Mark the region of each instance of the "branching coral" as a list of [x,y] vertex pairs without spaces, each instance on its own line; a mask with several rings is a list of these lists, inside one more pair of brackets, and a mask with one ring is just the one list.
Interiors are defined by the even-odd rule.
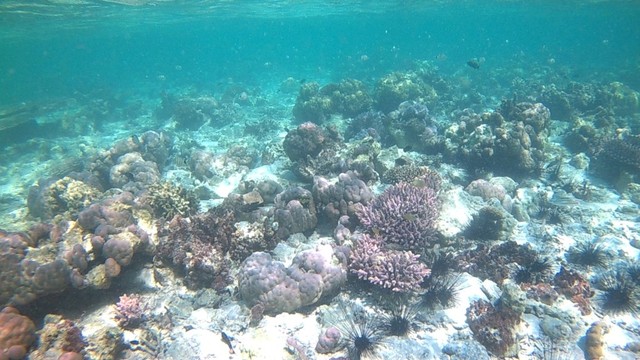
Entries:
[[385,250],[380,239],[373,238],[367,235],[362,235],[360,239],[356,240],[351,254],[350,271],[358,276],[359,279],[365,280],[384,289],[390,290],[394,292],[409,292],[418,290],[425,277],[429,275],[430,271],[424,264],[419,261],[419,255],[416,255],[409,251]]
[[[366,230],[381,237],[386,246],[393,245],[405,250],[414,250],[421,251],[425,246],[432,245],[435,241],[435,224],[439,214],[439,206],[436,189],[428,186],[419,186],[402,182],[387,189],[367,206],[360,208],[357,214],[360,221]],[[433,181],[426,180],[421,184],[433,184]]]
[[179,186],[166,182],[161,183],[155,183],[149,186],[146,193],[145,202],[149,204],[156,215],[166,219],[170,219],[177,215],[185,217],[196,213],[198,209],[198,201],[193,193]]

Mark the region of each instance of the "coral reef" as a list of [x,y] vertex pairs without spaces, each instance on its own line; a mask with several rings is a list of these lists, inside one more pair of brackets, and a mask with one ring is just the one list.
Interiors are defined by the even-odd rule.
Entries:
[[[409,183],[413,183],[414,180],[422,178],[440,182],[440,178],[436,171],[426,166],[417,166],[413,164],[408,164],[404,165],[399,165],[389,169],[383,174],[383,180],[388,183],[394,185],[402,182]],[[436,190],[440,188],[440,184],[433,184],[428,186]]]
[[296,119],[300,121],[308,121],[316,123],[321,123],[334,114],[340,114],[346,117],[353,117],[363,112],[370,110],[373,102],[366,90],[363,83],[357,80],[351,79],[346,79],[337,84],[329,84],[320,88],[319,83],[311,82],[302,85],[293,110],[293,114]]
[[215,98],[207,96],[202,96],[194,98],[185,96],[179,97],[165,92],[162,96],[162,101],[160,106],[156,111],[156,116],[161,119],[167,119],[171,118],[176,124],[176,128],[192,130],[196,130],[206,123],[213,125],[220,105]]
[[592,324],[590,328],[587,330],[585,342],[585,355],[587,360],[604,360],[605,358],[604,350],[605,346],[604,335],[608,333],[609,327],[603,321],[599,321]]
[[497,308],[490,303],[482,300],[475,300],[467,310],[467,322],[476,340],[482,344],[491,352],[497,356],[501,357],[512,351],[515,344],[515,327],[520,321],[520,315],[507,307],[501,306]]
[[322,354],[326,354],[334,352],[338,350],[341,338],[341,334],[339,329],[334,326],[332,326],[325,329],[320,333],[315,349],[316,352]]
[[409,251],[402,251],[385,249],[382,240],[363,234],[354,241],[354,246],[350,256],[349,270],[361,280],[365,280],[383,289],[387,289],[393,292],[410,292],[418,290],[425,277],[429,275],[430,271],[427,266],[418,260],[419,256]]
[[252,307],[257,304],[261,304],[266,314],[276,314],[284,312],[292,312],[303,306],[312,305],[322,298],[335,295],[346,280],[346,265],[338,262],[333,251],[330,247],[325,247],[315,250],[305,251],[296,255],[289,267],[285,267],[283,263],[273,260],[269,254],[261,252],[257,252],[248,257],[242,264],[239,274],[238,286],[240,296],[248,306]]
[[323,128],[311,122],[305,122],[294,129],[288,132],[284,139],[283,146],[286,155],[293,161],[305,160],[308,157],[315,157],[325,148],[331,143],[331,135]]
[[406,101],[399,104],[398,109],[390,112],[387,116],[386,121],[386,130],[395,145],[404,149],[411,149],[430,154],[442,151],[442,137],[438,135],[437,125],[434,120],[429,114],[429,110],[425,104],[413,101]]
[[358,206],[366,206],[373,199],[373,195],[365,182],[358,178],[357,174],[352,171],[348,171],[339,175],[337,183],[331,183],[326,179],[322,177],[315,177],[312,191],[317,209],[317,213],[322,215],[332,223],[335,223],[340,217],[345,215],[350,216],[356,215]]
[[192,192],[171,183],[165,182],[155,183],[149,186],[143,198],[142,202],[151,206],[155,215],[165,219],[170,219],[177,215],[187,217],[196,213],[198,209],[198,200]]
[[510,278],[513,272],[514,265],[519,264],[530,264],[540,257],[537,252],[531,248],[530,244],[520,245],[513,241],[507,241],[490,247],[482,244],[478,244],[475,249],[467,250],[455,257],[460,271],[466,271],[473,275],[484,279],[489,278],[498,284],[502,284],[504,280]]
[[16,360],[24,358],[28,350],[34,342],[36,338],[35,333],[35,324],[28,318],[20,314],[17,309],[10,307],[5,307],[0,312],[0,359]]
[[204,287],[211,287],[217,289],[223,289],[230,281],[228,273],[229,259],[225,256],[233,250],[235,245],[233,237],[235,230],[235,217],[234,213],[221,207],[216,207],[203,214],[199,214],[186,219],[177,215],[161,232],[156,252],[159,258],[167,261],[184,273],[187,286],[195,288]]
[[479,210],[477,214],[474,214],[471,222],[464,232],[465,236],[474,240],[489,241],[503,241],[509,238],[512,231],[516,224],[515,219],[501,207],[493,206],[485,206]]
[[445,159],[463,164],[469,170],[482,173],[493,171],[497,173],[518,178],[528,174],[535,174],[541,171],[545,157],[545,148],[550,117],[549,110],[540,103],[516,103],[512,101],[503,101],[499,109],[490,113],[477,114],[468,109],[458,112],[458,121],[450,126],[445,132]]
[[[63,259],[55,257],[55,250],[53,256],[40,256],[48,253],[40,242],[51,241],[51,239],[33,239],[29,235],[18,233],[7,233],[0,236],[0,303],[4,304],[8,303],[18,305],[24,305],[43,295],[62,291],[69,285],[71,269],[67,262]],[[41,250],[35,249],[36,244],[41,245]]]
[[273,218],[278,225],[276,232],[276,236],[280,239],[286,239],[291,235],[298,233],[302,233],[309,235],[315,228],[317,224],[317,220],[316,209],[312,193],[309,191],[300,187],[292,187],[282,192],[276,196]]
[[71,218],[76,215],[83,209],[99,199],[101,195],[100,185],[96,178],[88,177],[87,182],[73,178],[81,176],[66,176],[61,179],[55,181],[51,180],[41,180],[35,185],[30,188],[27,202],[30,214],[45,220],[54,218],[57,215],[67,214],[64,218]]
[[146,305],[140,295],[134,294],[129,295],[125,294],[120,297],[116,305],[116,313],[115,318],[119,325],[124,328],[135,328],[141,325],[145,321],[146,317],[145,313],[146,311]]
[[591,302],[590,300],[595,294],[587,280],[575,271],[566,269],[562,266],[559,271],[555,276],[553,282],[555,290],[566,297],[577,305],[583,315],[591,314]]
[[438,100],[438,95],[435,89],[427,83],[423,73],[411,71],[406,73],[396,72],[387,75],[381,78],[376,85],[375,94],[376,107],[383,112],[388,113],[398,108],[401,103],[407,101],[417,101],[426,104],[431,104]]
[[87,170],[96,175],[105,190],[115,187],[134,192],[139,191],[159,180],[159,173],[164,167],[170,152],[172,140],[165,132],[148,131],[139,136],[134,136],[118,141],[109,149],[98,154],[88,166]]
[[402,182],[388,188],[366,206],[359,208],[357,215],[364,228],[369,232],[380,236],[385,246],[396,245],[401,249],[422,251],[426,246],[433,245],[435,241],[435,224],[439,214],[439,203],[437,197],[437,190],[426,185],[440,183],[429,178],[438,174],[431,174],[418,186]]
[[53,358],[60,359],[72,359],[77,358],[82,359],[87,343],[80,330],[75,323],[59,315],[47,314],[44,319],[44,326],[38,332],[39,339],[37,349],[29,355],[31,359],[49,359]]

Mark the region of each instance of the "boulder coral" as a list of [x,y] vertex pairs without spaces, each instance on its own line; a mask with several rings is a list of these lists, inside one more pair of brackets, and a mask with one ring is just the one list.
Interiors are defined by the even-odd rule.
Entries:
[[15,360],[24,358],[28,350],[34,342],[36,338],[35,333],[35,324],[28,318],[20,314],[17,309],[10,307],[5,307],[0,312],[0,359]]
[[296,255],[288,268],[281,262],[273,260],[269,254],[262,252],[257,252],[248,257],[242,264],[239,274],[238,288],[240,296],[247,305],[252,307],[258,304],[264,307],[265,314],[276,314],[284,312],[292,312],[301,307],[311,305],[323,298],[335,295],[346,280],[346,264],[340,262],[330,247],[326,246],[313,250],[305,251]]

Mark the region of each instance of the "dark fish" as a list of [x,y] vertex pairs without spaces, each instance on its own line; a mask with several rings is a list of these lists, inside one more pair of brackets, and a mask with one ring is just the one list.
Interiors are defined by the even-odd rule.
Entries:
[[402,149],[406,152],[408,152],[413,151],[413,147],[412,145],[408,145],[406,146]]
[[138,136],[134,134],[132,136],[131,134],[131,139],[133,143],[137,146],[138,146],[142,143],[141,142]]
[[304,79],[300,79],[299,82],[300,84],[304,84],[306,81],[306,79],[302,78]]
[[223,331],[221,331],[221,338],[224,343],[229,347],[229,353],[234,354],[235,354],[232,343],[230,342],[234,339],[233,338],[229,336]]
[[468,61],[467,60],[467,65],[475,69],[479,69],[480,67],[480,61],[478,59],[474,58]]

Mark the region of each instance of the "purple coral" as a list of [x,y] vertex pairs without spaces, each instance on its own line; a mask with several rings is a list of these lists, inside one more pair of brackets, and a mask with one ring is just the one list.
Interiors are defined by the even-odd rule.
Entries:
[[239,276],[239,292],[241,297],[249,306],[262,305],[265,313],[277,314],[283,312],[291,312],[303,306],[311,305],[324,297],[331,296],[338,292],[340,287],[346,280],[346,274],[342,264],[338,265],[332,248],[322,248],[314,251],[307,251],[299,254],[295,257],[291,266],[287,268],[283,263],[273,260],[269,254],[262,252],[256,252],[250,256],[243,262]]
[[146,306],[139,295],[134,294],[128,295],[121,295],[118,302],[116,305],[116,313],[115,317],[121,327],[126,328],[134,328],[140,325],[145,319]]
[[429,275],[430,271],[424,264],[419,261],[419,256],[409,251],[388,250],[384,248],[381,239],[371,237],[367,235],[362,235],[357,241],[351,254],[351,262],[349,266],[351,272],[358,276],[359,279],[366,280],[373,284],[395,292],[409,292],[418,290],[425,277]]
[[355,214],[358,207],[362,205],[366,205],[373,199],[373,195],[365,182],[361,180],[355,172],[351,171],[345,173],[341,173],[338,177],[338,182],[334,184],[323,177],[317,176],[314,179],[313,193],[319,213],[323,214],[332,221],[337,221],[341,216],[348,215],[350,216]]
[[[433,242],[435,234],[435,224],[439,214],[439,209],[436,190],[428,186],[418,186],[403,182],[390,187],[368,205],[358,211],[359,220],[368,232],[379,234],[386,246],[392,244],[406,250],[419,250]],[[425,180],[422,184],[429,184],[433,182]]]

